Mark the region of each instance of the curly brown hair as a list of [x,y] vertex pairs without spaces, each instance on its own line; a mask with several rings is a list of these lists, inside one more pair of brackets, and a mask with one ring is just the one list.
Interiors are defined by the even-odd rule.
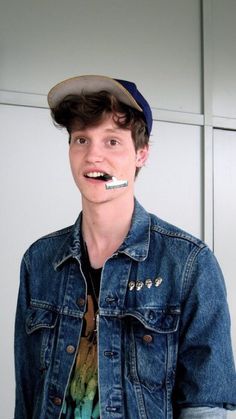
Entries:
[[134,145],[136,151],[148,145],[149,141],[149,137],[147,133],[146,123],[143,116],[142,112],[122,103],[113,95],[105,91],[91,94],[74,95],[70,95],[64,98],[57,107],[51,110],[52,117],[57,126],[61,127],[65,127],[70,135],[75,125],[81,129],[83,129],[89,126],[96,126],[101,122],[106,114],[112,114],[115,122],[118,126],[126,129],[130,129]]

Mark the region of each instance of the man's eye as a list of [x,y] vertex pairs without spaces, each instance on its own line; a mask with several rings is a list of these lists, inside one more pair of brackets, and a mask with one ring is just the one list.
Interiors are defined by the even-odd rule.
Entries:
[[74,141],[76,144],[82,145],[86,143],[86,139],[82,137],[78,137],[80,138],[75,138]]
[[115,139],[110,139],[109,141],[109,145],[114,146],[118,144],[118,141]]

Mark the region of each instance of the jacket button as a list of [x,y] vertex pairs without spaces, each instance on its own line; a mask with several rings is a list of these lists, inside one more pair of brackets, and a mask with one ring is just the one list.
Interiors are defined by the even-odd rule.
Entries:
[[84,307],[85,303],[85,300],[82,298],[78,298],[77,303],[78,306],[83,307]]
[[58,397],[54,397],[56,398],[53,398],[53,402],[56,406],[60,406],[62,403],[62,399]]
[[75,351],[75,347],[72,345],[68,345],[66,349],[67,353],[69,354],[73,354]]
[[143,337],[143,341],[147,343],[148,343],[152,342],[153,339],[151,335],[144,335]]

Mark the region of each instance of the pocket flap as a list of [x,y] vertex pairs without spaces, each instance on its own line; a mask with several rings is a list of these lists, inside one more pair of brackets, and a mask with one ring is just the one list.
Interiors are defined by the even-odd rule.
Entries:
[[31,334],[32,333],[38,329],[44,328],[48,328],[50,329],[55,327],[57,321],[58,315],[58,313],[51,311],[47,309],[40,308],[30,307],[27,314],[26,321],[26,330],[27,334]]
[[132,316],[139,320],[147,329],[160,333],[169,333],[177,331],[179,323],[180,315],[180,309],[173,307],[166,307],[162,309],[148,308],[140,309],[137,311],[127,314]]

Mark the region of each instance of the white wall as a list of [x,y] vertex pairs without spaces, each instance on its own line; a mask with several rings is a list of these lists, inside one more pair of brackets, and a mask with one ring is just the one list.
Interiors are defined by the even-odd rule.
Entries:
[[[51,86],[62,79],[79,74],[104,74],[136,81],[151,104],[155,120],[150,161],[137,180],[136,192],[139,199],[151,211],[204,239],[214,249],[226,275],[232,319],[232,328],[234,343],[236,339],[234,271],[234,259],[230,252],[234,247],[234,228],[225,230],[223,222],[235,206],[236,198],[231,189],[224,188],[223,179],[229,184],[229,172],[236,176],[232,168],[236,151],[229,135],[213,136],[215,127],[236,129],[236,96],[235,81],[236,59],[236,33],[235,28],[236,4],[234,0],[141,0],[67,0],[34,1],[30,0],[2,0],[0,18],[0,103],[1,177],[1,224],[2,242],[0,271],[2,290],[0,296],[1,311],[0,326],[4,333],[0,349],[0,365],[3,379],[0,385],[1,419],[11,419],[13,415],[14,389],[13,362],[13,328],[19,265],[22,254],[30,243],[41,235],[74,222],[80,207],[80,200],[70,174],[67,158],[67,146],[64,133],[56,130],[50,121],[45,95]],[[222,207],[222,193],[228,205]]]
[[46,94],[50,86],[63,79],[77,74],[104,74],[136,81],[154,107],[199,113],[201,112],[200,35],[200,4],[198,0],[145,0],[98,0],[66,0],[35,1],[29,0],[4,0],[0,18],[0,35],[2,54],[0,89],[32,93]]
[[[236,201],[235,197],[236,189],[236,132],[225,130],[214,130],[214,199],[215,203],[214,220],[214,248],[225,276],[228,293],[228,299],[231,311],[234,314],[235,306],[236,287],[235,274],[236,270],[235,249],[236,249],[234,240],[236,236],[236,224],[235,220],[236,212]],[[236,333],[233,333],[233,342],[236,354]],[[235,319],[234,317],[233,324]]]
[[235,60],[236,52],[236,36],[235,32],[236,18],[236,4],[235,0],[230,0],[224,1],[218,0],[214,0],[212,9],[213,29],[212,35],[214,42],[214,68],[212,76],[213,76],[214,91],[213,98],[213,114],[230,118],[236,118],[236,105],[235,101],[236,83],[236,58]]

